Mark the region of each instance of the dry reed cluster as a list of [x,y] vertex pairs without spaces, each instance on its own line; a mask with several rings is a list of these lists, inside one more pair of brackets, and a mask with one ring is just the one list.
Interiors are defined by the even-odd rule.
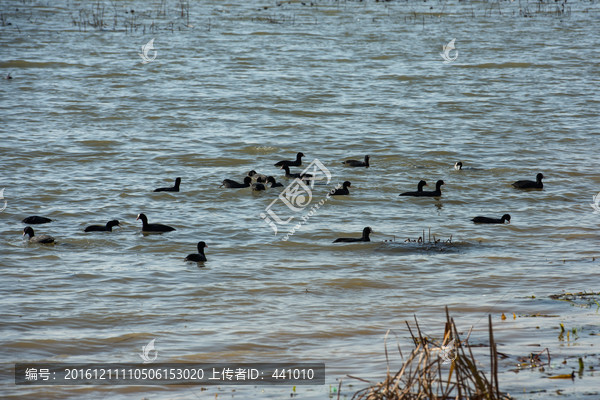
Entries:
[[[405,360],[399,345],[398,350],[403,361],[401,368],[393,374],[389,368],[389,359],[386,345],[385,353],[388,366],[387,376],[384,380],[354,393],[352,399],[363,400],[408,400],[425,399],[432,400],[461,399],[477,400],[481,399],[492,400],[511,399],[509,395],[500,392],[497,373],[498,369],[498,356],[493,334],[491,315],[489,319],[490,369],[489,377],[479,369],[468,340],[471,330],[464,340],[460,339],[454,320],[450,317],[446,306],[446,318],[444,338],[440,346],[423,335],[415,317],[417,335],[414,334],[407,321],[408,328],[414,342],[415,347]],[[360,378],[348,377],[370,383]]]

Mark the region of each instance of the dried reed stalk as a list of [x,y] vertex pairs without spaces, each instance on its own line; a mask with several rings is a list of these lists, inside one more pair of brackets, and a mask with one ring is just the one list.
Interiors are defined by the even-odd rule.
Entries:
[[[441,344],[437,345],[423,335],[415,316],[416,335],[407,322],[407,326],[415,346],[405,361],[399,346],[397,346],[403,363],[399,371],[393,374],[390,371],[390,365],[387,350],[387,342],[388,330],[385,340],[385,353],[387,365],[387,374],[385,379],[381,382],[373,384],[363,379],[352,376],[348,376],[370,384],[371,385],[354,393],[352,399],[361,400],[447,400],[451,399],[460,400],[497,400],[510,399],[509,395],[500,393],[498,378],[497,348],[494,339],[491,315],[488,322],[490,348],[490,379],[479,369],[468,340],[471,330],[465,339],[461,341],[455,324],[446,307],[446,320],[443,339]],[[439,350],[447,351],[449,345],[454,339],[454,346],[453,350],[455,357],[449,367],[443,368]]]

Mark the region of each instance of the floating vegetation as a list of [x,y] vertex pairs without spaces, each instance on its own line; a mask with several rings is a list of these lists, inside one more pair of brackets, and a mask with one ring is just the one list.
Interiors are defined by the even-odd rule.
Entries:
[[527,314],[519,315],[519,317],[536,318],[556,318],[561,316],[557,314],[547,314],[537,313],[535,314]]
[[[445,239],[442,243],[442,239],[436,238],[435,234],[431,235],[431,228],[429,228],[428,231],[427,241],[425,241],[425,231],[423,230],[423,235],[415,239],[408,238],[403,242],[406,243],[430,244],[447,243],[452,244],[452,234],[446,241]],[[396,235],[392,235],[392,239],[387,239],[382,242],[386,243],[397,243]]]
[[[72,24],[85,33],[88,27],[103,31],[105,30],[120,31],[131,33],[140,31],[145,34],[146,32],[173,31],[176,25],[178,30],[195,27],[190,23],[190,0],[163,0],[151,6],[136,10],[132,5],[137,3],[126,4],[112,0],[98,0],[88,3],[83,2],[74,4],[70,10]],[[72,12],[77,6],[76,15]],[[207,28],[210,32],[210,19]]]
[[585,292],[571,293],[565,293],[553,295],[548,296],[553,299],[560,300],[570,300],[578,298],[583,298],[598,297],[600,296],[600,292],[587,292],[583,291]]
[[600,292],[590,292],[582,291],[584,292],[570,293],[569,292],[558,294],[550,295],[549,297],[554,300],[565,301],[577,306],[584,307],[590,307],[596,305],[600,310]]
[[424,229],[422,235],[417,238],[413,239],[409,237],[405,240],[403,242],[397,241],[397,236],[393,235],[391,239],[382,240],[382,242],[389,245],[381,248],[378,250],[387,251],[399,252],[430,251],[437,251],[441,252],[453,249],[457,249],[458,247],[466,245],[465,243],[459,243],[453,242],[453,238],[452,234],[448,239],[441,239],[436,237],[436,235],[431,233],[431,229],[429,227],[427,236]]
[[[397,2],[378,0],[310,0],[290,0],[271,2],[257,6],[243,7],[222,7],[218,2],[212,5],[194,2],[195,10],[190,0],[155,0],[151,2],[142,2],[131,0],[94,0],[90,1],[75,0],[67,2],[67,7],[58,7],[51,15],[66,16],[80,32],[87,32],[88,29],[118,31],[129,33],[137,32],[146,33],[193,29],[204,29],[210,32],[214,23],[223,26],[245,20],[265,24],[306,25],[329,24],[336,20],[340,23],[346,23],[345,16],[356,11],[363,13],[366,8],[372,16],[355,19],[361,23],[378,24],[385,20],[401,24],[425,25],[462,15],[472,18],[484,17],[521,18],[568,18],[573,13],[587,13],[599,11],[596,2],[579,2],[572,4],[564,0],[542,0],[519,2],[502,2],[472,3],[467,6],[464,2],[449,3],[445,2]],[[30,0],[20,0],[24,7],[3,10],[0,14],[0,26],[12,26],[20,32],[19,25],[10,21],[17,18],[30,23],[35,21]]]
[[574,370],[571,374],[564,374],[552,376],[549,376],[548,379],[570,379],[574,380],[575,376]]
[[[503,320],[503,321],[507,319],[506,315],[503,312],[501,315],[501,320]],[[517,316],[516,313],[513,312],[512,314],[513,320],[516,320]]]
[[[547,365],[550,366],[551,359],[549,350],[550,349],[546,348],[541,351],[537,353],[530,353],[528,356],[518,357],[517,360],[520,363],[516,365],[520,368],[534,368],[539,367],[543,365]],[[547,360],[543,360],[541,356],[545,352],[547,356]]]
[[[425,234],[424,229],[422,236],[421,236],[417,239],[412,239],[408,238],[403,242],[408,243],[433,244],[437,244],[441,242],[441,239],[436,239],[435,235],[434,233],[433,238],[431,234],[431,230],[429,227],[428,231],[428,235],[427,242],[425,242]],[[452,235],[450,235],[449,239],[445,240],[444,243],[452,243]]]
[[558,336],[558,340],[561,341],[565,341],[565,337],[567,342],[571,341],[571,340],[575,341],[580,338],[579,337],[579,333],[584,329],[582,328],[573,328],[570,330],[566,330],[563,324],[561,323],[559,324],[560,330],[560,332]]
[[[395,373],[390,372],[390,364],[386,345],[385,352],[388,369],[386,377],[382,382],[372,383],[363,379],[351,376],[350,378],[369,383],[368,387],[355,392],[352,399],[361,400],[402,400],[425,399],[433,400],[452,399],[485,399],[490,400],[511,399],[509,395],[500,392],[498,381],[498,355],[493,333],[491,314],[488,319],[488,325],[491,369],[488,377],[478,368],[479,364],[474,357],[467,339],[461,340],[454,321],[450,316],[446,306],[446,318],[444,339],[442,343],[433,348],[428,344],[432,341],[423,336],[415,316],[417,335],[413,334],[407,321],[408,328],[415,346],[405,360],[399,346],[398,351],[403,362],[401,368]],[[447,351],[451,344],[453,348],[451,354]],[[440,349],[444,352],[440,356]]]

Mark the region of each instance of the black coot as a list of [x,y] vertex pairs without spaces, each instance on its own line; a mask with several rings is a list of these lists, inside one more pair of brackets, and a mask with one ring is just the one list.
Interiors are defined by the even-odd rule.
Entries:
[[426,181],[422,180],[420,182],[419,180],[417,191],[415,192],[405,192],[400,194],[400,196],[422,196],[423,191],[423,187],[428,185],[427,184]]
[[175,181],[175,183],[173,187],[169,187],[159,188],[155,189],[154,192],[179,192],[180,189],[179,189],[181,181],[181,177],[177,177]]
[[506,222],[510,223],[511,217],[509,214],[504,214],[500,219],[478,216],[472,219],[473,222],[476,223],[499,224],[503,224]]
[[247,175],[244,179],[243,183],[241,183],[228,179],[223,180],[221,186],[223,186],[227,188],[245,188],[250,186],[252,181],[252,178],[248,176]]
[[117,226],[119,226],[119,221],[117,220],[112,220],[107,222],[105,226],[99,225],[92,225],[85,228],[84,232],[100,232],[98,231],[107,232],[112,232],[112,227]]
[[510,215],[506,214],[505,214],[500,218],[478,217],[473,218],[471,221],[475,222],[477,224],[502,224],[507,221],[510,225]]
[[454,168],[456,170],[464,170],[477,171],[481,169],[473,167],[467,166],[463,166],[463,162],[459,161],[455,163]]
[[142,213],[137,216],[136,220],[142,220],[143,225],[142,228],[142,232],[166,232],[173,231],[176,229],[174,228],[166,225],[160,224],[149,224],[147,218],[145,214]]
[[265,185],[263,183],[257,182],[252,184],[252,190],[255,191],[264,191],[265,189]]
[[337,239],[333,241],[333,243],[344,242],[369,242],[370,240],[369,236],[372,231],[370,227],[365,227],[363,230],[361,238],[337,238]]
[[344,165],[352,167],[364,167],[368,168],[370,166],[369,164],[370,156],[366,155],[364,159],[364,163],[363,161],[353,160],[347,160],[343,162]]
[[204,248],[208,247],[204,241],[200,241],[197,245],[198,253],[190,254],[185,258],[185,261],[194,262],[202,262],[207,261],[207,259],[204,253]]
[[444,181],[442,180],[438,180],[436,183],[436,190],[432,191],[424,191],[418,196],[438,197],[442,195],[441,188],[442,185],[444,185]]
[[28,226],[24,228],[23,232],[23,236],[29,235],[28,242],[30,243],[47,244],[51,244],[55,242],[55,239],[51,236],[47,235],[43,235],[35,236],[34,229],[29,226]]
[[349,195],[349,192],[348,187],[351,187],[351,182],[347,181],[346,180],[343,184],[343,187],[338,189],[334,189],[330,192],[332,196],[333,195]]
[[535,182],[530,180],[520,180],[513,183],[512,186],[516,188],[523,189],[542,189],[543,185],[542,180],[544,177],[542,173],[538,173],[536,176],[536,180]]
[[267,183],[271,183],[271,188],[278,187],[283,187],[283,184],[276,182],[275,178],[273,176],[269,176],[266,181]]
[[22,222],[26,224],[43,224],[47,223],[52,222],[52,220],[48,218],[39,216],[30,216],[23,219]]
[[302,152],[298,152],[295,161],[285,160],[280,161],[274,164],[274,166],[280,167],[285,166],[301,166],[302,164],[301,158],[305,156]]
[[290,173],[290,169],[289,166],[285,165],[281,166],[280,169],[283,169],[285,172],[285,177],[290,178],[301,178],[304,176],[300,173]]
[[247,176],[251,177],[253,181],[262,182],[266,182],[267,177],[263,174],[258,173],[254,170],[252,170],[248,172]]

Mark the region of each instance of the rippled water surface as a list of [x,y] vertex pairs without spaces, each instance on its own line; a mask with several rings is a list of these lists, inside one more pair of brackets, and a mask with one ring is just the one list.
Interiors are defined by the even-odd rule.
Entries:
[[[237,398],[334,398],[341,378],[343,399],[364,385],[345,376],[349,374],[378,382],[385,374],[384,334],[391,328],[404,350],[411,347],[405,323],[416,315],[424,332],[436,338],[443,334],[446,304],[461,331],[473,326],[472,342],[487,344],[487,315],[492,314],[498,350],[508,356],[500,361],[500,388],[517,398],[598,398],[599,330],[597,301],[558,302],[548,296],[565,292],[600,292],[598,216],[590,204],[600,189],[598,167],[600,6],[597,1],[551,2],[249,1],[201,1],[189,3],[189,22],[183,1],[5,1],[0,1],[0,74],[14,78],[0,80],[0,184],[7,207],[0,214],[1,389],[3,398],[191,399],[230,396]],[[136,386],[14,386],[13,369],[15,362],[138,362],[141,348],[154,338],[160,362],[326,362],[327,373],[325,386],[152,387]],[[240,180],[252,169],[291,184],[274,163],[302,151],[305,166],[317,158],[331,173],[331,183],[314,185],[310,206],[284,215],[295,219],[275,232],[259,217],[274,200],[282,213],[281,187],[263,192],[218,187],[224,178]],[[33,226],[37,234],[52,234],[58,242],[54,246],[27,245],[22,238],[23,217],[46,215],[53,223]],[[401,192],[413,190],[420,179],[428,180],[430,191],[438,179],[444,179],[442,198],[398,197]],[[544,369],[517,369],[519,358],[548,348],[552,359]],[[160,235],[142,235],[137,215],[142,212],[152,221],[172,225],[177,231]],[[533,179],[541,171],[545,177],[542,191],[517,191],[510,184],[519,179]],[[510,225],[475,225],[469,220],[478,215],[499,217],[506,212],[513,216]],[[350,195],[329,199],[308,215],[334,185],[351,180]],[[332,244],[339,236],[358,236],[366,225],[373,229],[370,243]],[[112,233],[83,233],[84,227],[114,219],[122,222]],[[182,261],[203,239],[208,262],[198,265]],[[140,47],[154,37],[155,60],[143,65]],[[362,158],[371,155],[371,168],[346,168],[341,161]],[[171,185],[176,176],[182,178],[180,193],[153,193],[153,188]],[[455,37],[454,62],[443,63],[442,46]],[[436,245],[406,242],[424,236],[443,240]],[[547,377],[576,370],[575,380],[551,380]],[[282,240],[293,226],[303,221],[301,228]],[[453,170],[458,159],[471,169]],[[485,369],[488,347],[479,350]],[[392,369],[400,363],[392,348]],[[560,323],[571,335],[560,338]]]

